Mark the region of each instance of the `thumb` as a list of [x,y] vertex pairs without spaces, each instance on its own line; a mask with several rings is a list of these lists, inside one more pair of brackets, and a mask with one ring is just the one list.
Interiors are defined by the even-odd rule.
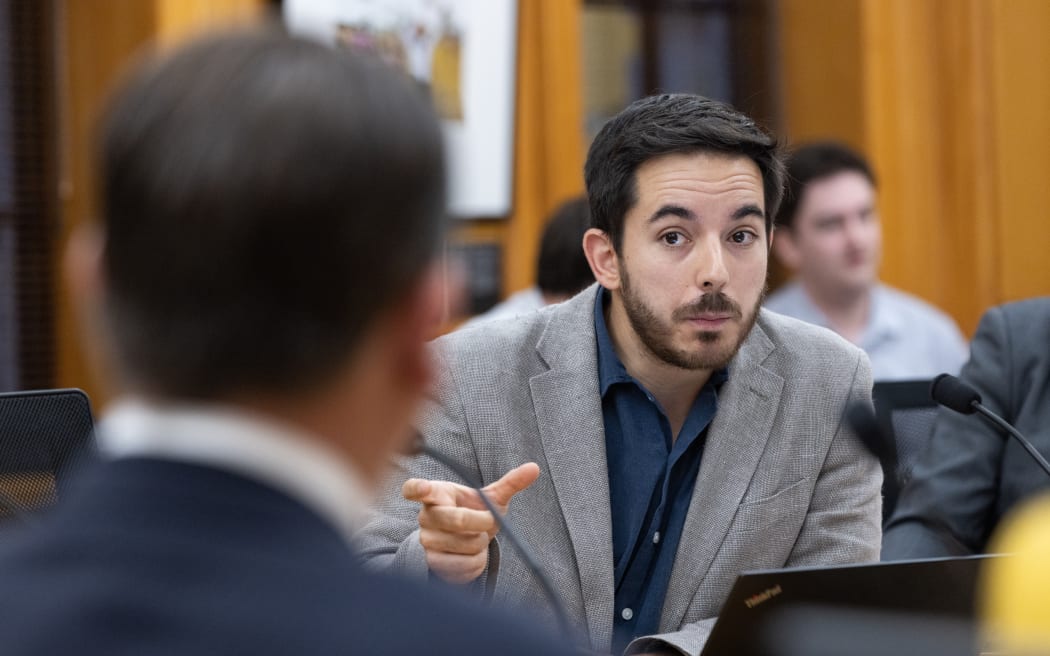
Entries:
[[503,477],[482,489],[493,503],[505,509],[514,495],[526,489],[536,481],[540,474],[539,466],[535,463],[531,462],[521,465],[507,472]]

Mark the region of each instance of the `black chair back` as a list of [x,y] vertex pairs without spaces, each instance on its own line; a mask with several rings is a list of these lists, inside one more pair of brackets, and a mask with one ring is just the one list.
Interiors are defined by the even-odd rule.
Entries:
[[34,512],[48,507],[63,495],[72,473],[81,465],[96,455],[92,414],[89,399],[83,391],[76,389],[47,390],[0,393],[0,519],[26,519]]
[[901,489],[910,480],[913,467],[929,445],[939,406],[930,398],[930,380],[875,382],[873,390],[873,397],[876,416],[883,436],[889,440],[895,466],[893,472],[884,472],[887,477],[893,475],[896,486],[883,486],[885,491],[883,512],[884,518],[888,518],[896,505],[896,491]]

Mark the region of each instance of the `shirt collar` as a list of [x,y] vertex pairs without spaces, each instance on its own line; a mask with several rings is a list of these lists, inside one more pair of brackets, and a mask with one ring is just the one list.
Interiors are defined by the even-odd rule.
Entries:
[[[609,296],[609,291],[599,285],[596,292],[594,324],[598,353],[598,370],[600,394],[604,398],[609,388],[613,385],[619,383],[637,383],[629,373],[616,353],[607,325],[604,312]],[[728,367],[712,372],[707,385],[721,386],[728,378]]]
[[600,393],[603,398],[611,386],[617,383],[634,381],[619,358],[616,352],[608,331],[604,310],[609,293],[605,288],[598,286],[596,293],[595,312],[594,321],[598,355],[598,369]]
[[317,439],[293,427],[228,406],[200,404],[155,404],[136,399],[127,399],[116,402],[99,423],[98,440],[103,453],[115,458],[134,457],[152,457],[214,467],[236,473],[269,485],[296,499],[331,523],[349,543],[356,526],[360,526],[366,516],[369,497],[352,466]]

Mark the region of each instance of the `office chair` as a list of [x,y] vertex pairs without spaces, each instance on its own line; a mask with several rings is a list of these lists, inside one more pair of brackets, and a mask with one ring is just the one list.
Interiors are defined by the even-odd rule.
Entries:
[[85,393],[76,389],[47,390],[0,393],[0,521],[10,525],[16,521],[31,522],[32,514],[51,505],[63,495],[72,473],[96,455],[90,403]]
[[897,493],[910,480],[913,467],[928,445],[932,434],[937,413],[937,405],[930,396],[930,381],[926,380],[875,382],[873,389],[873,398],[876,417],[882,434],[890,443],[894,464],[893,471],[884,471],[886,478],[893,477],[895,485],[884,484],[883,517],[888,518],[896,505]]

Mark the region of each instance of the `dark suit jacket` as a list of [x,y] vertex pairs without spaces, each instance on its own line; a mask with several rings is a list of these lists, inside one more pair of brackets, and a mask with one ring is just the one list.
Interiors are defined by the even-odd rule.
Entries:
[[565,653],[533,632],[470,606],[451,590],[420,587],[413,583],[364,572],[342,537],[311,511],[278,491],[243,477],[211,468],[151,459],[126,459],[97,466],[42,525],[13,537],[0,553],[0,652],[6,655],[41,654],[413,654],[525,654]]
[[[883,560],[984,552],[989,536],[1003,516],[1020,501],[1050,485],[1048,477],[1013,438],[1008,438],[978,416],[966,416],[941,408],[929,448],[913,471],[912,481],[902,492],[896,511],[884,530]],[[992,308],[983,317],[971,345],[971,356],[960,377],[979,391],[984,405],[1011,423],[1035,445],[1045,457],[1050,457],[1050,296]]]

